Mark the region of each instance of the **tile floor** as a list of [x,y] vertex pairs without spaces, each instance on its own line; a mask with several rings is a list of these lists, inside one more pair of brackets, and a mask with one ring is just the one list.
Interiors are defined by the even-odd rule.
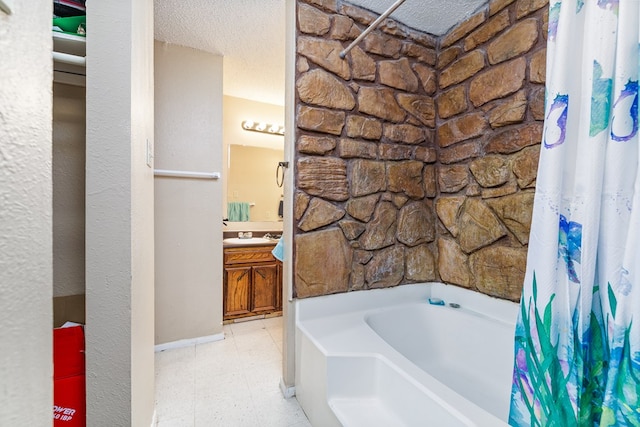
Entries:
[[156,411],[158,427],[306,427],[311,426],[295,398],[284,399],[279,387],[281,375],[282,341],[282,317],[278,317],[224,325],[225,340],[159,352],[155,355],[156,387]]

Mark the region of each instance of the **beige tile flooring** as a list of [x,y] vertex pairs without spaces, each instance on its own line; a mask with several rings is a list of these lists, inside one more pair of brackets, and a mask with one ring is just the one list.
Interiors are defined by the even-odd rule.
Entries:
[[311,426],[295,398],[284,399],[279,387],[282,369],[282,317],[277,317],[224,325],[225,340],[164,351],[155,354],[156,390],[157,427],[307,427]]

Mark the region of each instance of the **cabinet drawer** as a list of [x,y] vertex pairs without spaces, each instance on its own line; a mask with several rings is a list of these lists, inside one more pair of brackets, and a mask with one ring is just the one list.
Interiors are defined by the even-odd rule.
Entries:
[[276,261],[271,252],[274,246],[273,244],[268,246],[245,248],[228,248],[224,250],[224,264],[226,265],[252,263],[267,262]]

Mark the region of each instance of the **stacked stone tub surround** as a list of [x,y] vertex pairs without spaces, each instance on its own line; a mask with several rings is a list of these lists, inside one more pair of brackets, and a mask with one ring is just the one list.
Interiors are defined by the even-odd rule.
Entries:
[[543,120],[548,0],[494,0],[441,37],[420,32],[388,19],[341,60],[339,53],[379,16],[339,0],[297,0],[296,124],[294,266],[294,292],[298,298],[440,280],[504,299],[519,300],[523,280]]

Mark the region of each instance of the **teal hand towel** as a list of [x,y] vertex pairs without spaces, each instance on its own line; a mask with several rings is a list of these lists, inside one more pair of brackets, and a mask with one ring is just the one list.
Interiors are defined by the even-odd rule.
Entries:
[[229,221],[234,222],[244,222],[249,221],[249,202],[228,202],[227,207],[227,216]]
[[280,238],[278,242],[272,251],[273,256],[280,261],[283,262],[284,258],[284,243],[283,238]]

